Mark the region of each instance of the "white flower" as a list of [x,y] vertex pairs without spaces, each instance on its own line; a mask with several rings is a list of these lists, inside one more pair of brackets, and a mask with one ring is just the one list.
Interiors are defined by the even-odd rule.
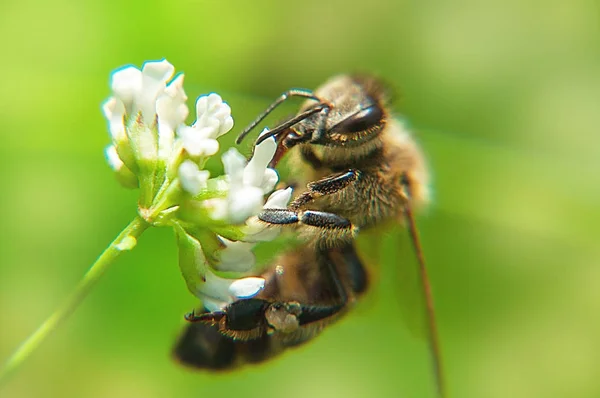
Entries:
[[[249,242],[272,241],[280,234],[282,227],[260,221],[257,217],[251,217],[246,221],[246,225],[244,230],[245,236],[245,241]],[[272,193],[262,208],[266,209],[286,209],[291,198],[293,188],[289,187],[286,189],[278,190]]]
[[211,199],[203,200],[202,205],[205,209],[207,209],[210,214],[212,219],[217,220],[225,220],[228,216],[229,210],[228,206],[228,202],[226,199],[216,198]]
[[109,131],[114,142],[116,143],[120,143],[127,140],[123,119],[125,114],[125,108],[123,102],[114,97],[111,97],[103,104],[102,109],[105,116],[109,123]]
[[205,275],[205,283],[197,287],[197,295],[202,301],[207,310],[212,312],[222,310],[229,304],[239,299],[251,298],[257,294],[264,288],[265,282],[264,278],[258,277],[249,277],[237,279],[231,279],[221,278],[209,270]]
[[222,157],[222,161],[224,166],[226,175],[229,177],[229,191],[227,199],[228,207],[228,219],[234,224],[239,224],[245,221],[249,217],[257,213],[261,209],[264,202],[264,195],[262,189],[251,185],[245,185],[243,177],[245,168],[247,163],[244,157],[234,148],[230,148]]
[[208,95],[199,97],[196,103],[197,116],[196,120],[192,126],[181,126],[176,132],[183,142],[183,147],[192,157],[211,156],[215,154],[219,149],[219,145],[216,138],[228,132],[233,126],[233,120],[230,107],[224,102],[218,94],[213,93]]
[[219,148],[219,143],[214,139],[210,137],[212,133],[212,128],[208,127],[199,129],[183,125],[177,131],[178,136],[182,141],[183,147],[192,157],[207,156],[211,156],[218,152]]
[[137,68],[133,66],[128,66],[114,72],[111,77],[111,88],[116,98],[124,107],[124,114],[133,115],[134,105],[142,90],[142,78],[141,71]]
[[232,128],[234,123],[231,114],[231,108],[225,103],[224,103],[219,95],[215,93],[212,93],[207,96],[202,96],[197,99],[196,106],[197,118],[193,126],[194,128],[201,129],[208,127],[210,128],[211,132],[209,136],[214,139],[228,132]]
[[173,75],[174,71],[174,67],[166,60],[161,61],[147,62],[142,66],[142,85],[141,90],[134,102],[136,106],[142,114],[143,120],[146,125],[154,124],[154,116],[156,113],[156,101],[160,95],[164,95],[167,81],[169,81]]
[[246,272],[252,269],[255,264],[255,256],[252,250],[255,244],[241,241],[231,241],[223,237],[219,237],[226,247],[220,253],[220,258],[216,268],[221,271]]
[[265,279],[261,277],[245,277],[247,278],[236,279],[229,287],[229,293],[239,299],[244,299],[251,298],[257,295],[264,287],[265,283]]
[[[166,60],[145,62],[141,70],[133,66],[128,66],[115,71],[111,77],[111,87],[114,95],[108,99],[103,106],[103,112],[109,123],[109,130],[119,153],[127,153],[132,152],[136,160],[145,159],[153,160],[157,158],[168,160],[172,153],[174,141],[174,130],[183,123],[189,112],[186,103],[187,97],[183,89],[183,75],[180,75],[167,85],[174,72],[174,67]],[[126,158],[126,163],[134,169],[133,165]],[[122,148],[129,145],[131,149]]]
[[120,171],[124,165],[123,161],[120,158],[117,152],[115,145],[110,145],[106,147],[105,151],[105,155],[108,163],[111,168],[116,172]]
[[[278,180],[278,176],[275,170],[267,167],[276,152],[277,146],[276,142],[274,138],[268,138],[255,147],[253,156],[248,163],[244,170],[243,177],[244,184],[262,188],[264,194],[271,192]],[[263,133],[269,130],[265,129]]]
[[[291,189],[277,191],[265,202],[265,195],[270,194],[279,179],[276,171],[268,167],[277,149],[276,140],[271,137],[254,148],[254,154],[248,162],[236,149],[230,149],[222,157],[226,175],[211,179],[208,171],[203,169],[206,159],[219,151],[218,138],[232,129],[234,123],[229,106],[215,93],[199,97],[196,102],[196,119],[191,126],[184,124],[189,112],[186,105],[187,97],[183,87],[184,75],[174,76],[175,68],[164,59],[144,63],[141,69],[130,65],[115,71],[111,77],[112,96],[103,104],[102,110],[107,120],[112,142],[105,150],[106,159],[121,184],[130,188],[139,188],[138,213],[148,222],[157,226],[172,226],[176,231],[180,253],[179,265],[189,290],[202,299],[207,309],[211,311],[222,309],[236,300],[254,297],[264,288],[265,279],[255,276],[228,279],[220,276],[216,272],[228,272],[228,278],[233,274],[250,275],[255,267],[254,242],[273,239],[282,228],[259,222],[255,216],[264,208],[285,208],[291,197]],[[221,234],[230,237],[241,238],[239,242],[225,239]],[[204,250],[212,251],[207,259]]]
[[142,113],[143,121],[146,125],[151,125],[154,121],[156,113],[156,102],[159,96],[164,94],[167,82],[173,76],[174,68],[169,62],[164,59],[160,61],[152,61],[144,63],[142,70],[132,66],[125,67],[113,73],[112,78],[111,87],[116,98],[124,104],[127,115],[135,118],[140,111]]
[[190,160],[186,160],[179,166],[179,177],[182,188],[193,196],[197,195],[202,189],[206,188],[208,179],[210,175],[209,171],[205,170],[200,170],[197,164]]
[[172,152],[175,134],[175,130],[183,124],[189,112],[188,108],[186,104],[187,97],[183,89],[183,83],[184,75],[180,74],[164,89],[164,93],[156,99],[156,110],[158,125],[158,136],[159,142],[158,144],[159,158],[167,160]]
[[252,157],[249,162],[234,148],[229,149],[222,157],[225,171],[229,178],[230,185],[228,199],[228,219],[235,224],[241,223],[261,210],[264,203],[264,195],[272,190],[279,179],[276,171],[267,167],[274,155],[277,145],[274,138],[270,138],[256,146]]
[[289,188],[277,190],[271,194],[265,203],[264,208],[267,209],[286,209],[291,199],[292,191],[292,187],[287,187]]

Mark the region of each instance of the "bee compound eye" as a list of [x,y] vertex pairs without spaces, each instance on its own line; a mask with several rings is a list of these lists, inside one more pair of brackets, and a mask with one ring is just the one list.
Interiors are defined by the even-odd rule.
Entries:
[[271,304],[265,313],[265,317],[268,324],[277,331],[285,333],[292,333],[300,327],[298,317],[301,311],[300,306],[297,302],[291,302],[289,303],[275,303]]
[[380,124],[383,117],[383,112],[379,105],[373,104],[355,113],[341,121],[331,129],[332,132],[341,133],[355,133],[365,131],[377,126]]

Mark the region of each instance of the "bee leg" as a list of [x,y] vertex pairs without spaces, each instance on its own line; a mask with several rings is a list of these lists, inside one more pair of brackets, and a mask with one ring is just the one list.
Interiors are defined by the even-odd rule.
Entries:
[[317,181],[312,182],[307,185],[308,190],[299,196],[290,204],[289,208],[295,210],[299,209],[319,197],[336,193],[358,180],[360,173],[358,170],[350,169],[347,171],[326,177]]
[[[287,333],[292,333],[296,331],[300,328],[318,333],[321,327],[334,321],[339,314],[347,307],[349,299],[345,286],[342,282],[333,259],[330,255],[331,249],[318,249],[318,254],[317,259],[319,270],[326,279],[325,284],[331,295],[332,302],[325,304],[305,304],[294,301],[286,302],[278,302],[271,304],[265,313],[266,320],[272,328],[277,331]],[[303,339],[296,340],[292,339],[293,343],[301,343]],[[310,332],[308,334],[304,333],[303,336],[309,336]]]
[[327,320],[331,322],[335,316],[348,306],[348,294],[330,254],[332,253],[331,250],[319,250],[319,266],[322,271],[327,277],[333,287],[333,292],[336,302],[329,305],[302,305],[302,311],[298,318],[300,326],[307,325],[311,323]]
[[323,242],[319,242],[319,247],[338,246],[346,243],[352,240],[358,230],[349,220],[333,213],[309,210],[277,209],[265,209],[258,214],[258,219],[269,224],[282,225],[303,225],[320,229],[329,233],[322,235]]

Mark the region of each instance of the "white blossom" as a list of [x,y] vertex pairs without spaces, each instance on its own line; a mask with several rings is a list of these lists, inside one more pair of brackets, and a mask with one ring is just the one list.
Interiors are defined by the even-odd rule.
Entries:
[[174,72],[174,67],[166,60],[161,61],[147,62],[142,66],[142,85],[141,90],[135,99],[134,103],[142,114],[143,120],[146,125],[150,125],[154,123],[156,112],[156,104],[158,97],[165,94],[166,83],[170,80]]
[[212,93],[206,96],[202,96],[197,99],[196,105],[197,119],[192,127],[200,129],[210,127],[211,131],[210,137],[215,139],[231,130],[234,123],[231,114],[231,108],[225,103],[224,103],[219,95],[215,93]]
[[224,166],[224,170],[229,179],[230,185],[239,186],[243,185],[243,181],[244,169],[247,164],[246,160],[242,154],[240,154],[238,150],[234,148],[230,148],[229,150],[222,155],[222,162]]
[[251,298],[257,295],[264,287],[265,283],[265,279],[261,277],[246,277],[234,281],[229,287],[229,293],[239,299],[244,299]]
[[242,241],[231,241],[223,237],[219,237],[225,247],[220,253],[220,258],[216,268],[221,271],[226,271],[245,272],[251,270],[255,263],[255,256],[252,251],[254,244]]
[[218,152],[219,148],[219,143],[213,138],[211,138],[212,128],[208,127],[198,129],[193,127],[183,125],[177,130],[177,134],[182,141],[183,147],[192,157],[211,156]]
[[202,300],[202,303],[208,312],[215,312],[224,310],[230,303],[229,301],[225,301],[213,298],[214,297],[207,296],[200,294],[196,295]]
[[[261,221],[256,217],[251,217],[246,222],[244,231],[245,235],[245,241],[249,242],[272,241],[280,234],[282,227],[277,225],[269,224]],[[265,209],[285,209],[290,201],[292,193],[292,188],[288,187],[287,189],[283,189],[273,192],[267,200],[263,207]]]
[[[250,275],[255,267],[256,260],[253,251],[256,242],[274,239],[282,228],[261,222],[255,216],[264,208],[285,208],[291,198],[292,188],[273,192],[265,203],[265,195],[271,193],[278,181],[277,172],[268,167],[277,149],[277,143],[272,136],[256,146],[249,162],[234,147],[221,155],[226,175],[211,179],[209,171],[203,169],[206,159],[219,151],[218,138],[232,129],[234,123],[229,105],[217,94],[213,93],[198,98],[195,105],[196,119],[190,126],[185,123],[189,110],[186,104],[187,96],[183,87],[184,75],[180,74],[174,77],[175,68],[165,59],[143,63],[142,68],[127,65],[111,74],[111,95],[101,107],[113,142],[105,150],[106,159],[121,184],[128,188],[140,188],[139,213],[148,223],[161,226],[170,225],[176,230],[180,252],[180,267],[190,290],[202,300],[209,311],[221,310],[236,300],[254,297],[264,288],[265,278]],[[244,277],[222,278],[217,272],[240,273]],[[211,254],[208,261],[204,253],[207,248],[217,251]],[[239,241],[228,240],[219,234],[236,237]],[[223,248],[214,242],[220,238]]]
[[166,83],[172,78],[174,71],[174,66],[164,59],[160,61],[145,62],[141,70],[133,66],[129,66],[121,69],[113,73],[111,85],[115,98],[123,103],[127,116],[135,118],[140,111],[143,118],[143,122],[147,125],[154,123],[156,112],[156,102],[159,96],[165,94]]
[[181,184],[184,190],[191,194],[193,196],[197,195],[202,189],[206,188],[208,179],[210,174],[208,170],[200,170],[197,164],[190,160],[186,160],[179,166],[179,176]]
[[114,72],[111,77],[111,88],[114,94],[114,98],[124,105],[124,113],[131,115],[134,113],[134,108],[135,102],[139,97],[142,90],[142,71],[133,66],[128,66]]
[[293,191],[291,187],[287,188],[278,190],[272,193],[269,197],[265,203],[264,208],[267,209],[286,209],[291,199],[292,191]]
[[120,171],[124,165],[123,161],[120,158],[117,152],[115,145],[110,145],[106,147],[105,151],[105,155],[108,163],[111,168],[116,172]]
[[[262,188],[265,194],[271,192],[278,180],[278,176],[275,170],[267,167],[271,160],[272,160],[277,148],[277,144],[274,138],[272,137],[265,140],[255,147],[253,155],[244,170],[243,179],[245,185],[250,185]],[[261,135],[267,133],[269,129],[264,129]]]
[[183,83],[184,75],[180,74],[166,87],[163,94],[156,99],[156,112],[158,124],[158,156],[162,159],[168,159],[172,152],[174,143],[175,131],[178,127],[182,125],[188,115],[189,111],[186,103],[187,97],[183,89]]
[[226,104],[218,94],[212,93],[211,94],[199,97],[196,103],[196,120],[191,127],[187,126],[181,126],[177,131],[178,136],[181,138],[184,148],[192,157],[209,156],[213,156],[219,149],[219,145],[216,138],[228,132],[233,126],[233,120],[230,107]]
[[125,108],[123,102],[114,97],[111,97],[104,103],[102,108],[104,115],[108,121],[109,125],[109,131],[114,142],[116,143],[120,143],[127,140],[123,118],[125,114]]
[[227,219],[229,212],[228,202],[226,199],[218,198],[213,198],[211,199],[207,199],[202,202],[202,206],[207,209],[212,219],[217,220],[223,220]]
[[228,219],[235,224],[239,224],[256,214],[264,207],[264,195],[272,190],[279,179],[276,171],[267,167],[274,155],[277,145],[274,138],[269,138],[255,147],[253,156],[248,163],[234,147],[227,151],[222,158],[226,173],[229,178],[230,184],[228,199],[229,212]]
[[264,288],[265,282],[264,278],[258,277],[249,277],[237,279],[228,279],[220,277],[208,270],[205,275],[205,283],[198,287],[197,295],[202,301],[208,311],[218,311],[223,309],[229,304],[236,300],[250,298],[256,295]]

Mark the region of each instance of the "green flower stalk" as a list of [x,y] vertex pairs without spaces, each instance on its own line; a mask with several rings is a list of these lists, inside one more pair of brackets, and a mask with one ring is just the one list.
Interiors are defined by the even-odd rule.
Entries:
[[146,62],[140,70],[132,65],[118,69],[111,76],[112,95],[102,106],[112,141],[105,151],[106,158],[118,181],[126,188],[139,189],[138,216],[97,259],[67,302],[45,321],[36,332],[19,347],[0,374],[0,383],[26,359],[51,331],[73,311],[109,266],[121,252],[133,249],[143,231],[152,226],[173,228],[179,251],[179,265],[188,289],[211,311],[219,310],[236,300],[250,298],[259,293],[266,281],[258,275],[252,250],[258,242],[272,240],[278,235],[280,227],[267,225],[259,221],[256,216],[263,208],[285,208],[291,197],[291,188],[272,192],[279,179],[276,171],[267,167],[276,150],[275,139],[269,138],[256,147],[252,158],[248,161],[233,147],[221,155],[226,175],[212,177],[204,167],[207,160],[219,151],[218,138],[231,130],[234,124],[229,106],[215,93],[199,97],[195,103],[196,119],[191,125],[184,124],[189,112],[183,87],[184,74],[174,75],[175,68],[165,60]]

